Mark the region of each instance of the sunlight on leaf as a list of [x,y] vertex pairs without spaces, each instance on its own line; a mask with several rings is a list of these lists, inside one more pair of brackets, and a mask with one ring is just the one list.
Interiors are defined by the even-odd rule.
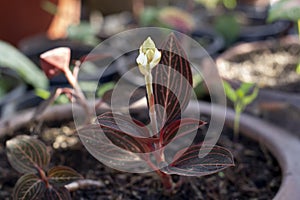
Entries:
[[231,166],[234,166],[234,162],[232,154],[226,149],[222,147],[218,146],[207,146],[195,145],[180,151],[174,156],[174,160],[168,167],[163,170],[166,173],[170,174],[174,174],[186,176],[202,176],[212,174]]
[[83,178],[80,174],[71,168],[64,166],[55,166],[48,171],[48,179],[50,183],[55,185],[58,186],[63,186],[72,182]]
[[48,151],[46,146],[40,141],[32,137],[26,135],[22,135],[14,138],[6,142],[7,154],[8,159],[13,168],[17,170],[18,172],[23,173],[37,172],[37,168],[40,168],[45,169],[48,165],[50,161],[50,155]]

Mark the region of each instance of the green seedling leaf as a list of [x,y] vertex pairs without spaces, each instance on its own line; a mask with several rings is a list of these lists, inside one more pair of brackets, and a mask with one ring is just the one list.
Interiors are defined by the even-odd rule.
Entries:
[[30,60],[25,56],[17,49],[11,45],[3,41],[0,41],[0,65],[6,67],[10,68],[14,70],[29,84],[36,88],[47,88],[48,86],[48,80],[46,77],[38,67]]
[[41,199],[42,196],[46,190],[46,186],[45,182],[36,175],[34,174],[25,174],[18,180],[14,188],[13,195],[13,200],[26,200]]
[[237,92],[240,92],[244,94],[245,95],[249,92],[252,87],[253,89],[254,84],[252,83],[242,83],[240,87],[238,88]]
[[6,142],[7,153],[8,159],[13,168],[17,170],[18,172],[23,173],[36,173],[38,169],[45,169],[48,165],[50,161],[50,155],[48,151],[46,146],[40,141],[32,137],[26,135],[22,135],[14,138]]
[[289,20],[296,21],[299,19],[300,19],[300,1],[298,0],[279,0],[270,7],[267,20],[268,22],[272,22],[279,19],[285,19]]
[[43,196],[42,200],[72,200],[70,193],[65,187],[50,187],[52,188],[48,188]]
[[55,166],[48,171],[48,179],[50,183],[56,186],[63,186],[72,182],[83,178],[80,174],[71,168],[64,166]]
[[161,50],[162,56],[159,65],[152,70],[153,82],[153,88],[154,100],[155,104],[161,105],[162,108],[156,110],[158,120],[162,121],[163,124],[168,122],[174,119],[180,115],[184,110],[188,104],[191,96],[191,92],[193,89],[193,81],[191,69],[190,64],[187,59],[186,55],[178,40],[172,32],[162,46]]
[[194,145],[186,149],[179,151],[174,157],[174,161],[166,168],[162,170],[168,174],[174,174],[186,176],[202,176],[212,174],[231,166],[234,166],[234,162],[232,154],[226,149],[219,146],[212,146],[206,145],[204,146],[200,145]]
[[235,102],[237,99],[237,95],[236,93],[229,83],[225,81],[223,81],[223,84],[225,92],[227,96],[231,101]]
[[299,63],[296,68],[297,75],[298,74],[300,74],[300,63]]
[[252,93],[252,94],[249,95],[244,97],[242,100],[244,106],[246,106],[254,101],[258,95],[259,89],[258,87],[255,87]]

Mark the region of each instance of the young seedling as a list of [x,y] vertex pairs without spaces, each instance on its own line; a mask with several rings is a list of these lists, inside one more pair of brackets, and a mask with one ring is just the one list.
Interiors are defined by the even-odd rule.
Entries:
[[20,177],[15,186],[13,192],[13,200],[17,200],[22,199],[26,200],[37,199],[42,199],[55,200],[59,199],[70,200],[72,199],[69,192],[65,186],[66,185],[77,180],[82,179],[82,176],[74,170],[65,166],[55,166],[48,170],[47,171],[50,161],[50,153],[46,146],[39,140],[26,135],[18,136],[6,142],[7,157],[12,167],[20,173],[25,174]]
[[[228,82],[224,81],[223,83],[225,91],[226,97],[234,103],[235,114],[234,125],[234,140],[237,141],[239,132],[239,126],[240,116],[246,107],[248,105],[253,102],[256,98],[258,94],[259,88],[255,86],[251,83],[242,83],[238,89],[234,90]],[[251,94],[249,94],[249,93],[252,88],[253,90]]]
[[79,131],[80,137],[86,148],[96,157],[100,160],[131,170],[131,166],[145,168],[155,171],[160,177],[166,193],[173,193],[175,188],[180,185],[181,181],[175,183],[170,175],[175,174],[183,176],[201,176],[214,173],[234,165],[232,154],[226,149],[222,147],[207,143],[193,143],[193,139],[197,133],[204,137],[203,131],[201,128],[206,123],[197,119],[187,118],[181,118],[181,114],[188,105],[193,87],[192,86],[192,73],[190,64],[186,58],[184,51],[174,34],[170,34],[166,41],[163,44],[161,50],[158,50],[150,37],[142,44],[139,50],[139,55],[136,60],[140,71],[145,77],[145,81],[147,96],[150,121],[150,126],[146,126],[143,122],[131,118],[131,116],[119,113],[107,112],[98,117],[98,123],[88,125]]
[[[298,27],[298,31],[299,41],[300,39],[300,1],[298,0],[273,0],[275,1],[271,1],[271,6],[269,10],[268,17],[268,21],[271,22],[275,20],[281,19],[285,19],[290,20],[295,22],[297,27]],[[296,71],[299,75],[300,73],[300,59],[299,62],[296,68]]]

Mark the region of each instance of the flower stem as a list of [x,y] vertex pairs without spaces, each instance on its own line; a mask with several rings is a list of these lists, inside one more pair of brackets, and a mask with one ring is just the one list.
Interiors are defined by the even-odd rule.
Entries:
[[[78,98],[79,102],[83,107],[87,115],[87,120],[86,120],[88,123],[90,116],[91,118],[91,112],[89,107],[87,103],[87,100],[80,87],[76,78],[72,73],[68,67],[68,70],[65,70],[64,73],[67,79],[70,84],[74,89],[74,91]],[[80,65],[80,62],[79,62],[75,64],[78,65]]]
[[158,133],[158,129],[156,115],[154,100],[153,90],[152,85],[152,74],[150,73],[146,75],[145,74],[145,79],[146,87],[147,97],[149,104],[149,115],[151,123],[152,129],[152,134],[154,135]]

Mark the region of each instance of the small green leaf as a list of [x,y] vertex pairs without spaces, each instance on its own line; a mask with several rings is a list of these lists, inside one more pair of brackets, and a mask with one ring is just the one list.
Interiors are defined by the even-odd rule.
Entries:
[[51,168],[48,172],[48,179],[50,183],[56,186],[63,186],[67,184],[82,178],[82,176],[77,172],[71,168],[64,166],[58,166]]
[[300,62],[297,66],[296,70],[297,74],[300,74]]
[[29,84],[36,88],[47,88],[48,86],[48,80],[42,71],[30,60],[25,56],[17,49],[11,45],[3,41],[0,41],[0,65],[6,67],[10,68],[14,70]]
[[240,99],[244,99],[244,98],[246,95],[254,85],[253,83],[242,83],[238,89],[237,88],[236,93],[239,98]]
[[258,94],[259,90],[259,88],[257,87],[255,87],[254,90],[251,95],[245,96],[242,101],[244,106],[245,106],[253,102],[256,98]]
[[39,199],[46,190],[46,186],[45,182],[36,175],[34,174],[25,174],[18,180],[14,188],[13,193],[13,200],[28,200]]
[[72,200],[70,193],[65,187],[51,187],[47,189],[43,196],[42,200]]
[[242,92],[244,95],[247,94],[254,85],[254,83],[242,83],[237,91],[242,91]]
[[7,153],[8,159],[13,168],[17,170],[18,172],[23,173],[33,173],[37,172],[37,169],[40,168],[44,169],[48,166],[50,159],[50,155],[48,151],[46,146],[40,141],[39,140],[29,136],[25,135],[21,135],[14,138],[6,142]]
[[237,94],[236,93],[229,83],[225,81],[223,81],[224,88],[226,96],[233,102],[236,102],[237,98]]

